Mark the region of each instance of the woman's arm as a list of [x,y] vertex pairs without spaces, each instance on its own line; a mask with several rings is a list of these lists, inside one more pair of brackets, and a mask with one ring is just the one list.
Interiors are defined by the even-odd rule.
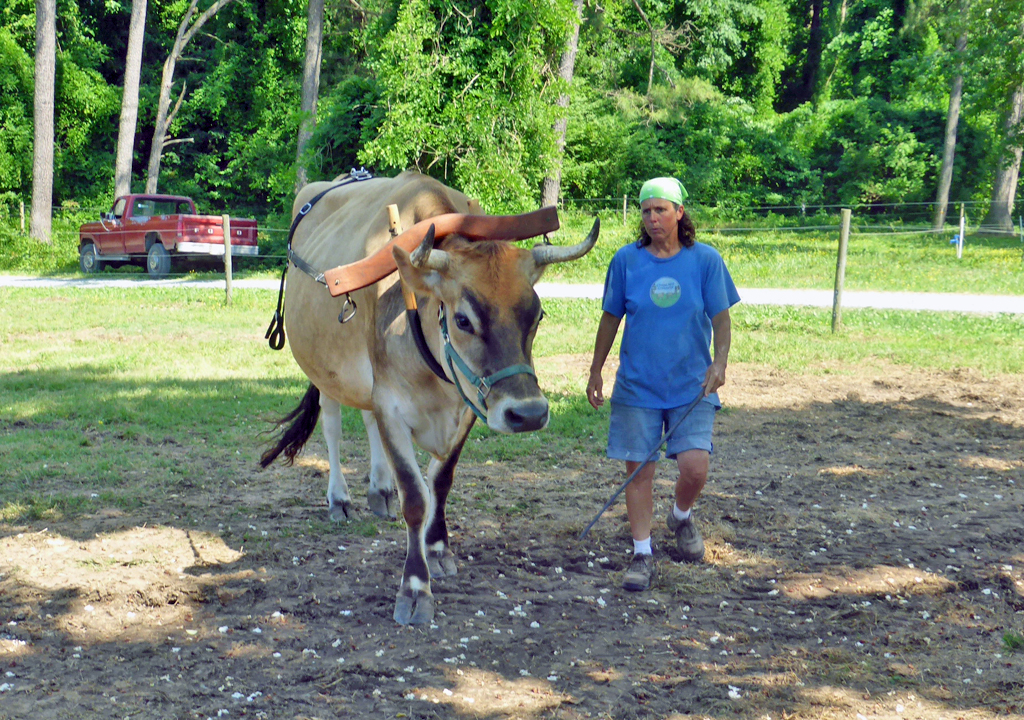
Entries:
[[596,410],[604,403],[602,369],[608,355],[614,343],[621,320],[622,319],[608,312],[604,312],[600,321],[596,336],[593,358],[590,370],[590,375],[587,387],[587,399]]
[[728,308],[727,309],[720,312],[712,318],[714,358],[712,363],[708,368],[703,386],[705,397],[713,393],[726,382],[726,370],[731,343],[731,320]]

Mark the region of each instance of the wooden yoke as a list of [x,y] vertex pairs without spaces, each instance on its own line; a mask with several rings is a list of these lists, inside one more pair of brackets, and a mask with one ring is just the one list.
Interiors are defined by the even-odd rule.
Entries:
[[[395,203],[387,206],[389,218],[389,229],[392,239],[396,238],[402,231],[401,221],[398,207]],[[401,288],[405,304],[407,311],[418,310],[416,298],[414,292],[407,284],[404,279],[400,277]]]
[[[523,240],[555,231],[560,227],[555,206],[549,206],[533,212],[511,216],[470,215],[459,213],[442,214],[419,222],[396,236],[384,246],[362,260],[325,271],[324,278],[331,295],[336,297],[372,285],[398,269],[392,254],[392,247],[396,244],[410,253],[420,244],[431,225],[435,226],[435,237],[438,241],[446,235],[457,233],[471,240]],[[401,230],[396,216],[392,222],[392,229]]]

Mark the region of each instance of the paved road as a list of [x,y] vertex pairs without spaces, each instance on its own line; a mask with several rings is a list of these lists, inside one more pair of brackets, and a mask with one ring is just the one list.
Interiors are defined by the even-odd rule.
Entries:
[[[842,299],[843,308],[867,308],[940,311],[987,314],[996,313],[1024,314],[1024,296],[1008,295],[981,295],[942,293],[884,292],[866,291],[844,291]],[[118,278],[41,278],[0,275],[0,286],[15,287],[78,287],[82,288],[113,287],[200,287],[224,288],[224,280],[193,280],[175,279],[153,280],[130,277]],[[756,305],[783,305],[832,307],[833,292],[828,290],[811,290],[740,288],[739,292],[744,303]],[[540,282],[536,287],[541,297],[599,299],[602,294],[602,284],[573,284]],[[233,288],[278,290],[279,280],[234,280]]]

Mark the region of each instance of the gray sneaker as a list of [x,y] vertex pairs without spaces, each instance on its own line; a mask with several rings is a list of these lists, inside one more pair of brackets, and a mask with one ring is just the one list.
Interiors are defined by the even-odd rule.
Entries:
[[649,589],[657,573],[656,564],[651,554],[634,554],[631,562],[623,577],[622,588],[629,591],[645,591]]
[[695,563],[702,560],[705,552],[703,540],[692,513],[690,518],[686,520],[677,520],[670,509],[667,519],[668,529],[675,534],[677,550],[685,561]]

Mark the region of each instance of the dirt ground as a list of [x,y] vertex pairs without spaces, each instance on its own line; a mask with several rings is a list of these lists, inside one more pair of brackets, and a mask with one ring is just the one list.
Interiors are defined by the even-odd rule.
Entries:
[[[588,718],[911,719],[1024,717],[1024,650],[1011,647],[1024,633],[1024,377],[985,379],[966,371],[916,372],[889,366],[796,377],[761,367],[734,366],[722,396],[729,409],[719,414],[711,481],[697,510],[708,546],[704,565],[675,564],[663,522],[654,537],[661,575],[651,592],[635,594],[618,588],[630,547],[622,504],[611,509],[584,541],[576,537],[623,479],[620,465],[590,457],[537,457],[520,463],[462,463],[449,512],[460,575],[433,583],[438,614],[431,627],[398,627],[391,618],[404,550],[404,527],[390,522],[372,537],[326,524],[324,448],[314,444],[299,465],[261,471],[239,459],[236,485],[157,500],[132,515],[110,509],[66,522],[0,528],[0,718]],[[586,357],[541,360],[540,373],[581,373]],[[348,438],[345,447],[352,479],[366,472],[361,438]],[[659,517],[669,508],[669,466],[663,462],[658,475]],[[363,509],[363,484],[352,482]]]

